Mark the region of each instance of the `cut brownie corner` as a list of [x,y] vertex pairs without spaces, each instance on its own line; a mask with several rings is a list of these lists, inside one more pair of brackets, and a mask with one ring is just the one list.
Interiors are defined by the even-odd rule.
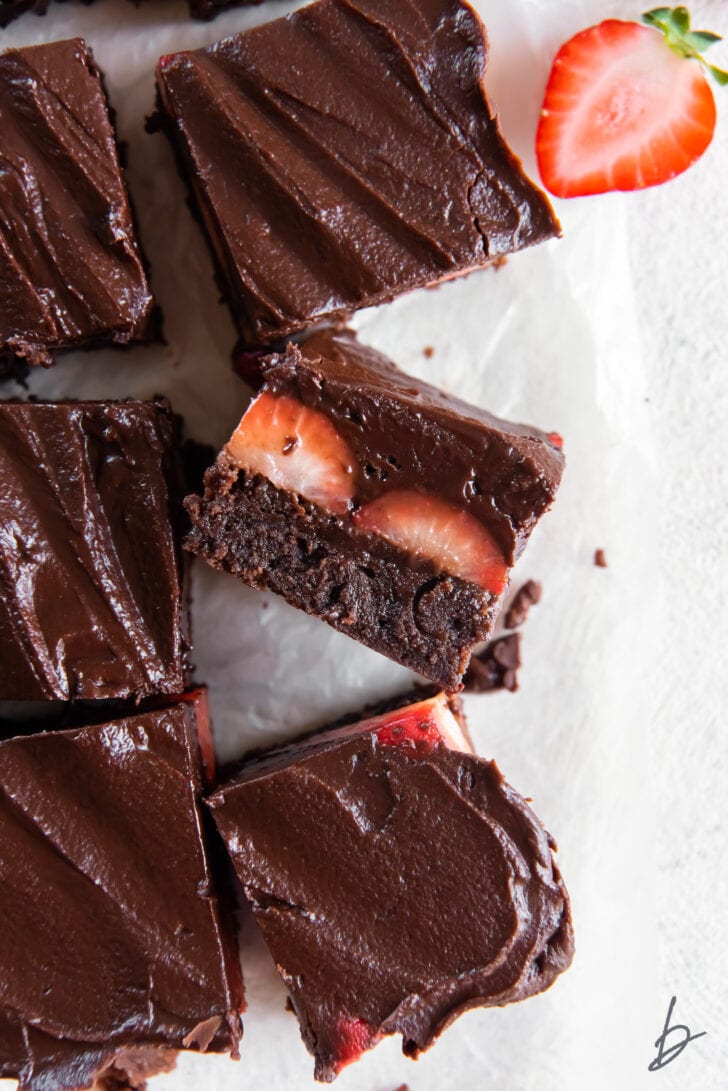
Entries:
[[207,800],[258,924],[288,990],[304,1043],[315,1059],[315,1079],[331,1083],[341,1070],[388,1035],[401,1035],[403,1053],[415,1059],[462,1013],[476,1006],[501,1006],[545,991],[572,961],[573,939],[569,899],[553,855],[555,846],[527,802],[506,783],[496,764],[473,755],[461,726],[457,699],[433,693],[359,719],[333,725],[250,759]]

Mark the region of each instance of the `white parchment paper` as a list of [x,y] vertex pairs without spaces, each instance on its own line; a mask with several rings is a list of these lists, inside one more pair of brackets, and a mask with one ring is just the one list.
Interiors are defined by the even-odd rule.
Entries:
[[[465,707],[479,752],[496,760],[515,787],[528,797],[560,844],[559,860],[573,899],[577,946],[574,968],[548,993],[516,1007],[467,1014],[415,1065],[401,1057],[397,1040],[387,1041],[339,1077],[340,1091],[392,1091],[406,1081],[412,1091],[503,1089],[514,1091],[636,1090],[655,1083],[647,1071],[661,999],[655,997],[652,835],[645,791],[643,645],[659,602],[654,591],[651,494],[655,470],[643,402],[643,381],[621,199],[610,198],[559,205],[566,237],[513,258],[499,271],[485,271],[357,316],[361,339],[390,354],[401,366],[501,415],[562,432],[569,466],[554,511],[541,523],[515,573],[513,588],[529,576],[544,581],[544,598],[526,623],[520,693],[468,697]],[[145,135],[142,122],[153,106],[153,67],[160,53],[197,46],[293,9],[296,4],[274,3],[226,14],[212,24],[191,24],[182,1],[150,0],[140,8],[99,0],[94,7],[55,6],[43,20],[27,16],[0,35],[0,45],[19,45],[83,34],[104,69],[121,136],[129,145],[129,179],[169,344],[122,354],[108,351],[65,357],[54,370],[32,374],[29,391],[45,398],[168,395],[194,438],[218,445],[229,435],[250,394],[229,368],[235,335],[228,313],[218,300],[205,243],[188,210],[165,138]],[[405,687],[413,676],[325,626],[200,564],[195,567],[193,619],[198,677],[210,685],[217,747],[222,758],[271,742]],[[555,48],[571,33],[604,15],[594,0],[477,0],[493,45],[487,83],[507,137],[534,174],[532,143],[544,83]],[[242,951],[249,1007],[240,1065],[223,1058],[182,1057],[176,1073],[155,1080],[157,1091],[248,1088],[288,1091],[315,1087],[294,1018],[284,1011],[285,991],[250,920],[243,929]],[[609,569],[593,567],[595,548],[606,548]],[[648,497],[638,509],[629,498]]]

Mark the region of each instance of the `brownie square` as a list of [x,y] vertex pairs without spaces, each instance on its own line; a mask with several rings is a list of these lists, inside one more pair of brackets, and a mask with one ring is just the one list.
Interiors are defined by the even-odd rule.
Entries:
[[187,607],[182,556],[178,541],[181,489],[176,460],[177,421],[165,401],[150,402],[0,403],[0,700],[107,699],[178,693],[184,688],[187,664]]
[[0,55],[0,162],[0,370],[20,361],[26,365],[52,364],[55,351],[106,343],[123,344],[146,337],[153,303],[143,266],[100,73],[84,40],[76,39],[20,49],[11,49]]
[[502,137],[481,85],[487,52],[485,30],[470,5],[454,0],[320,0],[291,15],[226,39],[208,48],[161,57],[157,76],[162,112],[191,182],[241,333],[250,342],[266,343],[307,326],[470,271],[514,251],[557,235],[560,229],[546,197],[527,178]]
[[255,587],[272,589],[293,604],[447,689],[458,689],[474,646],[490,636],[512,566],[541,515],[552,505],[565,462],[553,436],[496,418],[397,370],[393,364],[349,335],[325,331],[262,361],[263,386],[205,479],[204,496],[186,499],[193,526],[185,544],[192,552]]
[[171,1067],[178,1049],[237,1053],[241,1033],[242,983],[233,923],[221,908],[203,835],[206,818],[201,805],[202,782],[194,703],[184,703],[95,726],[16,737],[0,743],[0,959],[4,974],[0,1003],[0,1076],[18,1078],[21,1091],[58,1091],[89,1087],[98,1079],[112,1087],[143,1086],[143,1077]]
[[315,1058],[315,1078],[330,1083],[342,1068],[386,1035],[401,1034],[404,1053],[415,1059],[460,1014],[474,1006],[500,1006],[544,991],[572,961],[573,937],[568,896],[552,854],[552,842],[528,804],[504,780],[496,765],[470,753],[458,706],[440,694],[373,718],[328,730],[250,761],[208,800],[264,938],[289,992],[305,1044]]

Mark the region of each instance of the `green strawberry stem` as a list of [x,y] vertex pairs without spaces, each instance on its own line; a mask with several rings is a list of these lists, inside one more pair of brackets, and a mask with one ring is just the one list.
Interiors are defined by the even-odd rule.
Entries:
[[643,14],[641,19],[644,23],[657,29],[664,34],[667,44],[673,51],[684,58],[697,60],[713,77],[720,86],[728,85],[728,72],[706,62],[701,54],[715,43],[722,40],[720,36],[708,31],[690,29],[690,15],[688,9],[682,5],[674,8],[662,7],[653,9]]

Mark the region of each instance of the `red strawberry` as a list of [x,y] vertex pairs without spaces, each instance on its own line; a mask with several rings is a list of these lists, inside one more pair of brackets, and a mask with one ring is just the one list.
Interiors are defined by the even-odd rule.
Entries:
[[332,730],[326,734],[327,740],[357,737],[367,732],[374,734],[378,744],[416,748],[425,754],[441,744],[458,751],[471,752],[471,747],[443,692],[407,707],[388,712]]
[[412,553],[429,558],[445,572],[481,586],[495,595],[500,595],[505,588],[508,570],[501,552],[485,527],[469,513],[437,498],[406,490],[388,492],[361,508],[354,518],[361,528],[377,533]]
[[703,154],[713,138],[716,119],[715,101],[702,67],[708,69],[720,84],[728,82],[728,74],[704,63],[700,53],[720,38],[705,31],[690,31],[690,16],[684,7],[655,9],[643,16],[644,25],[611,19],[578,34],[566,43],[556,56],[547,87],[536,139],[537,160],[544,184],[556,196],[571,197],[615,190],[632,190],[660,184],[684,171]]
[[381,1035],[377,1034],[363,1019],[350,1019],[342,1015],[338,1021],[337,1029],[338,1045],[337,1071],[356,1060],[361,1056],[363,1052],[373,1047],[380,1039]]
[[324,414],[305,406],[292,397],[274,395],[265,390],[252,402],[226,447],[227,452],[239,466],[267,478],[277,487],[290,490],[337,514],[345,513],[353,496],[355,460],[346,442]]

